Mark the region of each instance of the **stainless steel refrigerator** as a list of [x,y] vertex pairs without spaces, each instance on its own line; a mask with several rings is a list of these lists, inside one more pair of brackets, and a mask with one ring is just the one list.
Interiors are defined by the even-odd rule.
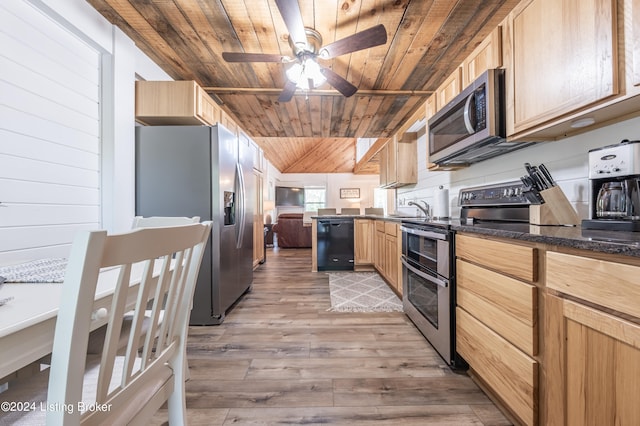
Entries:
[[253,276],[253,201],[255,197],[251,175],[253,158],[250,147],[221,125],[209,127],[203,126],[159,126],[137,127],[135,155],[136,175],[136,214],[143,216],[200,216],[201,220],[213,220],[212,234],[205,253],[195,291],[190,325],[212,325],[221,323],[230,307],[251,287]]

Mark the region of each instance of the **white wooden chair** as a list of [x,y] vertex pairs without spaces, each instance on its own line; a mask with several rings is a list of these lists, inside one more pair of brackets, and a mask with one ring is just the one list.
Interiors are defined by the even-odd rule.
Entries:
[[[51,367],[40,374],[10,387],[8,391],[0,393],[0,401],[31,401],[37,409],[3,414],[7,424],[43,424],[46,416],[46,425],[115,424],[146,424],[156,411],[168,400],[169,424],[185,425],[186,421],[184,370],[186,337],[192,298],[206,242],[211,232],[211,221],[200,224],[138,229],[123,234],[107,235],[105,231],[82,232],[74,241],[69,259],[55,331]],[[94,305],[100,268],[116,268],[118,276],[112,303],[107,311]],[[105,314],[108,325],[102,353],[98,356],[86,355],[89,333],[93,323],[104,321]],[[134,315],[124,355],[117,355],[124,313],[132,310]],[[141,349],[139,345],[141,326],[149,306],[151,300],[151,323]],[[140,285],[130,287],[132,271],[141,271]],[[160,310],[164,310],[164,318],[160,321]]]
[[[188,217],[156,216],[145,217],[141,216],[135,216],[132,224],[132,228],[147,228],[182,225],[201,222],[199,216]],[[185,346],[185,372],[184,376],[187,381],[190,377],[190,373],[188,365],[188,360],[186,356],[186,344]],[[142,334],[146,333],[146,320],[144,321]],[[130,324],[130,316],[126,315],[124,320]],[[187,324],[187,333],[188,331],[188,322]],[[163,311],[160,315],[163,316]]]
[[[137,216],[133,218],[132,229],[141,228],[147,228],[173,226],[183,225],[200,222],[200,216],[186,217],[167,217],[155,216],[147,217]],[[92,331],[89,338],[88,351],[89,354],[100,354],[102,349],[106,333],[106,325],[96,330]],[[127,330],[131,325],[132,315],[125,314],[123,325],[122,337],[120,342],[119,347],[125,347],[127,343],[126,338]],[[148,327],[148,318],[146,318],[142,326],[141,337],[143,339]],[[161,318],[165,313],[161,312]]]
[[156,216],[145,217],[141,216],[136,216],[133,221],[132,228],[144,228],[153,227],[174,226],[200,222],[200,216],[186,217],[178,217]]

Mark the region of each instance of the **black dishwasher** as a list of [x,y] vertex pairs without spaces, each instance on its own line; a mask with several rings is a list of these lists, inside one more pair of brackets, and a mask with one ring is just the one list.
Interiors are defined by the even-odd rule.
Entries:
[[354,262],[354,223],[353,218],[334,218],[330,219],[317,219],[317,267],[318,271],[333,270],[353,270]]

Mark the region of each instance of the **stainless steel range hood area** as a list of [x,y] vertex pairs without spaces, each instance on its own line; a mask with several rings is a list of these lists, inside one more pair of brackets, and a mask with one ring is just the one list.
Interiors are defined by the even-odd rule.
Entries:
[[504,75],[504,69],[488,69],[458,95],[429,119],[428,147],[429,155],[429,161],[440,166],[463,166],[475,163],[531,145],[534,142],[514,142],[506,140],[506,111]]

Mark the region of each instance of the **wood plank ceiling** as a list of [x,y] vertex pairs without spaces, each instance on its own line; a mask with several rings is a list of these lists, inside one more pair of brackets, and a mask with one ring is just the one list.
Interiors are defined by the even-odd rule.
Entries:
[[[306,93],[298,91],[290,102],[279,102],[278,97],[285,83],[285,63],[227,63],[222,59],[221,52],[272,53],[291,56],[286,27],[274,0],[87,0],[109,21],[123,30],[143,51],[176,80],[195,80],[209,92],[238,123],[264,150],[266,158],[281,172],[351,172],[355,164],[355,142],[358,137],[374,138],[391,136],[425,101],[428,97],[462,61],[506,16],[520,0],[299,0],[304,24],[320,32],[324,45],[382,23],[387,31],[387,44],[319,62],[345,78],[360,89],[355,95],[345,98],[327,84]],[[378,172],[375,167],[363,168],[364,173]]]

